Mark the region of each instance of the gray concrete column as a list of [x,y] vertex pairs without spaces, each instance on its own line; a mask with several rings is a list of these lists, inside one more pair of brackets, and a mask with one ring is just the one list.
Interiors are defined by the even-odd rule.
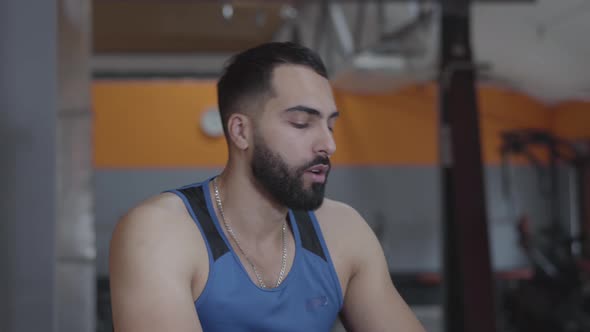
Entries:
[[1,0],[0,5],[0,166],[0,271],[0,332],[35,331],[56,331],[54,286],[55,272],[56,176],[56,120],[58,99],[57,68],[57,2],[50,0]]
[[96,250],[94,225],[92,175],[91,113],[90,98],[91,10],[90,0],[59,0],[58,5],[58,64],[59,100],[57,114],[57,200],[56,247],[57,251],[56,274],[56,299],[58,332],[86,332],[95,331],[96,319],[96,271],[95,262]]
[[0,2],[0,151],[2,158],[0,165],[0,181],[2,188],[0,205],[0,332],[22,331],[93,331],[95,327],[95,251],[92,202],[92,189],[90,91],[90,1],[4,0]]

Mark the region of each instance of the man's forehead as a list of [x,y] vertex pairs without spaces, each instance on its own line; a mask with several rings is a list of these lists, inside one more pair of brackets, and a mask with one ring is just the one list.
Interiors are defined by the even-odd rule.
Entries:
[[287,108],[299,105],[304,105],[328,112],[332,111],[336,108],[330,83],[327,79],[308,68],[303,66],[289,66],[283,65],[275,68],[272,82],[273,88],[273,95],[271,99],[274,105],[283,108]]
[[295,84],[298,82],[304,81],[310,83],[321,85],[330,85],[327,79],[316,72],[311,68],[303,65],[289,64],[283,64],[277,66],[273,69],[272,76],[272,81],[278,87],[291,84]]

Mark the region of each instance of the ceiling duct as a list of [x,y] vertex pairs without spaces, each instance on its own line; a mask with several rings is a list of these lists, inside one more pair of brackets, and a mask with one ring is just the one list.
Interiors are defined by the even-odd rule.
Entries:
[[[411,4],[405,15],[410,17],[389,31],[377,33],[375,40],[343,57],[344,59],[337,67],[333,76],[334,85],[339,88],[363,92],[378,92],[390,90],[409,83],[431,80],[435,77],[437,68],[439,13],[438,6],[432,2],[416,1]],[[384,13],[385,19],[390,21],[398,19],[387,15],[394,10],[399,15],[400,8],[399,4],[388,11],[383,8],[377,8],[376,14]]]

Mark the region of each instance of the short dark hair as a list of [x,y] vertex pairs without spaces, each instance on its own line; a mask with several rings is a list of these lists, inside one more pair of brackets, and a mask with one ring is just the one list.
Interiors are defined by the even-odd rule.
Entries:
[[227,136],[227,122],[230,115],[241,110],[241,104],[246,97],[262,97],[273,92],[271,83],[273,70],[276,66],[284,64],[306,66],[322,76],[328,78],[327,71],[323,62],[317,53],[307,47],[291,42],[269,42],[246,50],[233,56],[226,65],[217,85],[218,104],[224,131]]

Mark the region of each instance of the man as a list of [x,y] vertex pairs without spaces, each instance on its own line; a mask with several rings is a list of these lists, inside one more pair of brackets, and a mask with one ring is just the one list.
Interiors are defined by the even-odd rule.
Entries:
[[228,163],[219,176],[158,195],[145,201],[127,213],[118,224],[112,238],[110,253],[110,271],[113,317],[116,331],[181,331],[330,331],[339,313],[348,331],[392,331],[415,332],[424,330],[393,286],[380,244],[363,218],[352,207],[323,197],[330,168],[330,158],[336,149],[332,133],[338,114],[325,67],[317,55],[308,49],[291,43],[267,43],[234,56],[218,83],[218,102],[229,151]]

